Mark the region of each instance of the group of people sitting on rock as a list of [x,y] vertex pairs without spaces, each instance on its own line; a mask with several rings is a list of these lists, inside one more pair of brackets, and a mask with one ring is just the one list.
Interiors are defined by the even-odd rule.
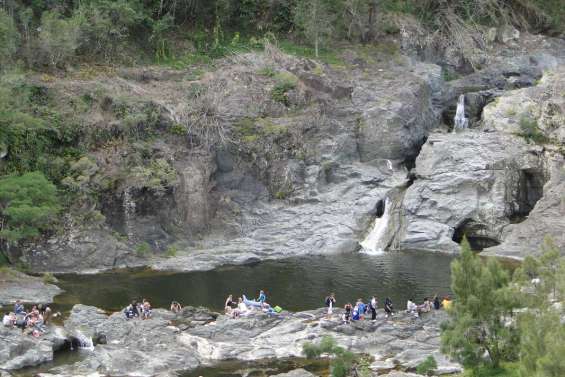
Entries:
[[[378,302],[376,296],[372,296],[366,305],[361,298],[357,299],[355,306],[348,302],[344,307],[344,312],[341,317],[344,324],[348,324],[352,321],[356,321],[365,319],[365,315],[371,314],[372,321],[376,321]],[[327,319],[331,319],[336,302],[335,294],[331,293],[325,300],[325,304],[327,308]],[[394,312],[392,301],[388,296],[384,303],[384,309],[386,317],[392,316]]]
[[129,320],[129,319],[140,318],[144,320],[151,318],[152,314],[151,305],[149,301],[144,298],[140,304],[137,300],[133,300],[131,304],[127,306],[124,310],[125,317]]
[[[376,296],[372,296],[366,305],[360,297],[354,305],[347,303],[344,307],[344,312],[341,317],[344,324],[348,324],[352,321],[362,320],[365,319],[365,315],[371,314],[371,320],[376,322],[378,303]],[[450,309],[452,302],[449,296],[445,296],[442,302],[436,294],[432,300],[425,298],[423,303],[417,306],[412,299],[407,301],[407,305],[406,312],[418,317],[423,313],[429,312],[433,309],[438,310],[442,307],[447,310]],[[325,300],[325,304],[327,308],[327,319],[331,318],[336,303],[335,294],[331,293]],[[385,297],[384,305],[385,319],[394,316],[394,309],[392,301],[389,297]]]
[[260,290],[257,300],[249,300],[244,294],[235,301],[232,294],[231,294],[226,298],[224,306],[225,310],[225,314],[233,318],[249,315],[255,311],[260,311],[269,315],[278,315],[283,310],[279,306],[271,307],[266,301],[267,297],[264,291]]
[[30,334],[35,337],[38,337],[42,335],[47,331],[46,326],[52,317],[59,315],[57,313],[53,315],[50,307],[46,304],[33,305],[30,311],[26,311],[24,304],[19,300],[17,300],[14,306],[14,311],[4,315],[2,323],[5,327],[14,327],[21,328],[24,334]]
[[449,296],[445,296],[441,302],[438,296],[439,295],[435,295],[431,301],[428,297],[424,298],[423,303],[419,305],[415,303],[413,299],[408,299],[406,307],[406,312],[415,316],[416,317],[420,317],[422,313],[427,313],[433,310],[438,310],[443,307],[446,310],[450,310],[452,302]]

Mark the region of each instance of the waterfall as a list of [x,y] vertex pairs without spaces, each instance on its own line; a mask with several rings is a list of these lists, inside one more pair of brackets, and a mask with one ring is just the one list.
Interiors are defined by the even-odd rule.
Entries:
[[387,245],[388,241],[386,236],[389,223],[390,214],[392,206],[389,198],[386,198],[384,206],[384,213],[380,218],[376,218],[374,224],[373,228],[367,237],[360,244],[362,248],[362,252],[368,254],[375,255],[382,254]]
[[78,342],[78,348],[80,349],[89,350],[93,350],[94,346],[92,338],[85,335],[79,330],[76,330],[75,335],[75,337]]
[[468,127],[469,120],[465,117],[465,97],[463,93],[459,98],[457,106],[456,114],[454,120],[454,127],[453,131],[455,132],[459,130],[467,129]]
[[132,197],[131,192],[131,188],[127,186],[123,193],[123,206],[125,221],[126,234],[129,239],[133,239],[133,231],[131,225],[131,219],[135,216],[136,204]]

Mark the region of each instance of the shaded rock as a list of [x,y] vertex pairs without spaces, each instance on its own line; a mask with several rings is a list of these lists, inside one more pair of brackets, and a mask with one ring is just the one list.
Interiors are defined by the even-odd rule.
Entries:
[[315,375],[303,369],[296,369],[292,371],[287,373],[286,373],[274,375],[273,377],[315,377]]
[[20,300],[25,303],[52,303],[54,297],[62,292],[60,288],[52,284],[46,284],[41,278],[33,277],[12,269],[4,269],[0,271],[0,305],[14,304],[16,300]]

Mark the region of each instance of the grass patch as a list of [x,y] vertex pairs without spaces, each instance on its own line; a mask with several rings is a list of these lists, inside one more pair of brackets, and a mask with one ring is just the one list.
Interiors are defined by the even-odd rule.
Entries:
[[500,367],[496,368],[482,368],[465,370],[463,373],[453,376],[456,377],[520,377],[519,368],[517,361],[516,363],[503,363]]
[[297,77],[291,73],[285,72],[281,72],[275,76],[276,82],[274,86],[271,91],[271,97],[273,100],[281,103],[288,107],[290,106],[290,100],[289,102],[288,92],[296,88],[298,81]]
[[143,243],[138,244],[135,248],[136,253],[141,257],[146,257],[152,250],[150,245],[146,242],[141,242]]
[[338,54],[337,50],[327,49],[321,49],[319,52],[319,56],[320,57],[316,58],[314,48],[305,46],[299,45],[287,40],[288,41],[280,41],[278,47],[284,52],[291,55],[312,59],[319,60],[325,63],[332,65],[337,65],[341,66],[345,65],[344,61]]
[[425,375],[432,375],[433,373],[437,368],[437,363],[434,357],[430,355],[416,367],[416,371],[418,374]]
[[270,66],[266,66],[262,68],[257,72],[259,75],[271,78],[275,77],[276,73],[276,72],[274,68]]
[[42,275],[42,281],[46,284],[54,284],[58,282],[57,278],[51,273],[47,272]]
[[166,256],[169,257],[174,257],[176,256],[178,251],[177,247],[173,245],[169,245],[166,250]]
[[530,141],[532,141],[535,143],[544,143],[548,141],[547,137],[543,134],[538,125],[537,120],[531,118],[527,116],[523,116],[520,120],[519,124],[520,126],[520,135]]

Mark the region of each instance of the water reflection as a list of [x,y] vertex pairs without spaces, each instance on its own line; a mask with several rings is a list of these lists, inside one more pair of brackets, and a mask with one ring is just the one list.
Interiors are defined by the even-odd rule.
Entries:
[[173,299],[185,305],[200,305],[221,311],[226,294],[256,296],[259,289],[265,289],[270,302],[294,311],[311,309],[323,306],[323,298],[330,292],[335,292],[340,306],[359,297],[365,299],[374,294],[383,299],[389,295],[400,308],[410,296],[418,301],[435,293],[444,294],[449,292],[451,258],[449,256],[417,252],[406,252],[370,256],[357,253],[268,261],[248,266],[227,266],[212,271],[170,274],[147,271],[109,273],[94,275],[65,275],[60,278],[60,284],[66,292],[55,299],[59,310],[66,310],[78,302],[111,310],[121,310],[131,299],[148,298],[155,307],[168,307]]

